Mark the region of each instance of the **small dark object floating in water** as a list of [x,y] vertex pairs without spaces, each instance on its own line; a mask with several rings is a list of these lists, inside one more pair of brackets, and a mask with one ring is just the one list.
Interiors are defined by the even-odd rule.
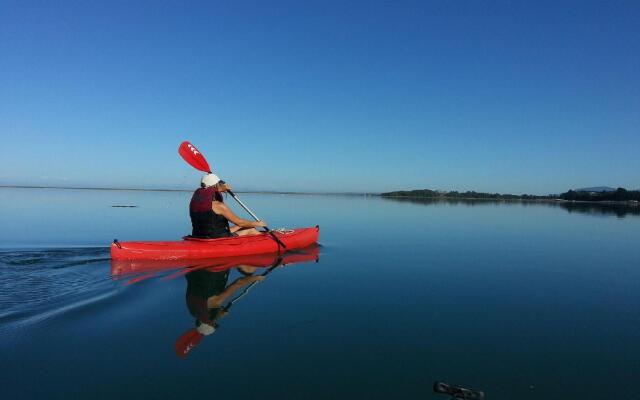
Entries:
[[451,396],[451,399],[482,400],[485,398],[484,392],[482,391],[472,389],[464,388],[460,386],[448,384],[443,382],[438,382],[438,381],[433,384],[433,389],[435,393],[447,394]]
[[117,208],[136,208],[139,206],[135,205],[113,205],[110,207]]

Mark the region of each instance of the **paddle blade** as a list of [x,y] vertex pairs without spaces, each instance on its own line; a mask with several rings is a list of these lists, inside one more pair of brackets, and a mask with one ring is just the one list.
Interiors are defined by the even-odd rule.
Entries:
[[176,356],[180,358],[186,357],[191,350],[199,344],[203,337],[196,329],[191,329],[179,337],[176,343],[175,350]]
[[184,141],[179,148],[179,153],[182,158],[193,167],[201,171],[209,173],[212,171],[208,163],[202,154],[197,148],[187,141]]

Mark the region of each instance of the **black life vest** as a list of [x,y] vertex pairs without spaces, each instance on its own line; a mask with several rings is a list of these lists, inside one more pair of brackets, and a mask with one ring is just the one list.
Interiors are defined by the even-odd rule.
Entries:
[[192,225],[192,236],[200,238],[218,238],[231,236],[228,220],[224,216],[214,213],[212,209],[212,201],[218,201],[222,202],[222,195],[213,187],[200,188],[195,191],[192,197],[189,208]]
[[226,289],[230,270],[219,272],[212,272],[205,269],[200,269],[186,274],[187,285],[186,298],[187,307],[190,313],[200,322],[206,323],[210,325],[214,324],[221,308],[209,308],[206,301],[213,296],[220,295]]

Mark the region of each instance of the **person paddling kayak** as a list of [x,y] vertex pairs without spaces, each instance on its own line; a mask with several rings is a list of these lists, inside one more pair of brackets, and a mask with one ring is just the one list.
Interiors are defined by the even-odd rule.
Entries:
[[[210,173],[203,176],[201,183],[201,187],[195,191],[192,197],[189,208],[192,225],[192,237],[213,239],[218,238],[235,236],[256,235],[261,233],[255,228],[268,226],[263,220],[255,221],[256,222],[243,219],[237,216],[229,207],[224,204],[222,194],[231,189],[230,185],[219,179],[215,174]],[[233,223],[236,226],[230,227],[229,222]]]

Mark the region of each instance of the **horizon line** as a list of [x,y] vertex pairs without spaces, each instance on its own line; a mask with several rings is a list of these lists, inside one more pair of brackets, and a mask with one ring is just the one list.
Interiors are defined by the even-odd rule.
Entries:
[[[134,188],[130,187],[126,188],[106,187],[83,187],[61,186],[22,185],[6,185],[0,184],[0,188],[38,189],[51,189],[74,190],[92,190],[115,191],[144,191],[167,192],[193,192],[195,189],[162,188]],[[284,194],[307,195],[373,195],[377,196],[381,194],[381,192],[317,192],[295,191],[254,190],[233,190],[237,193],[252,194]]]

